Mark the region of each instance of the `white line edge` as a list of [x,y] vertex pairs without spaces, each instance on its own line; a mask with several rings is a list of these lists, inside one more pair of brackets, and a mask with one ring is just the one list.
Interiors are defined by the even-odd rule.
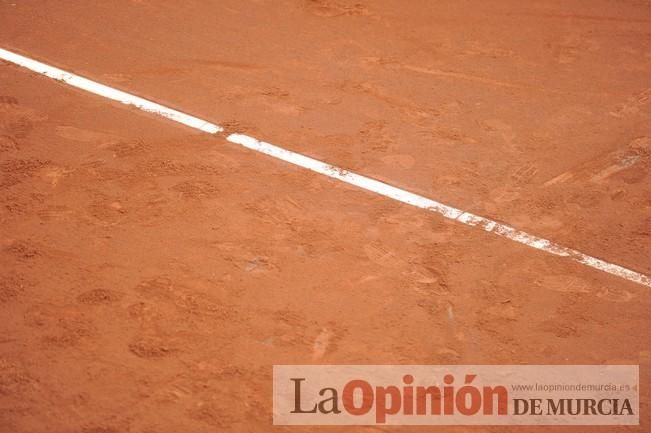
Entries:
[[228,141],[301,167],[398,201],[436,213],[469,226],[476,226],[486,231],[522,244],[557,256],[566,257],[584,265],[651,288],[651,277],[623,267],[585,254],[573,249],[562,246],[549,240],[532,235],[509,226],[444,204],[367,177],[357,174],[309,157],[279,147],[242,134],[231,134],[226,138]]
[[0,48],[0,58],[45,76],[65,83],[69,85],[89,92],[127,105],[131,105],[143,111],[155,114],[196,129],[213,134],[223,131],[223,128],[207,121],[142,98],[90,80],[77,75]]
[[[286,149],[264,142],[243,134],[236,133],[226,136],[227,141],[275,158],[403,203],[430,211],[469,226],[478,227],[486,231],[522,244],[557,256],[566,257],[576,262],[638,284],[651,287],[651,277],[563,246],[546,239],[535,236],[500,223],[444,204],[428,198],[346,170]],[[96,82],[77,75],[0,48],[0,59],[4,60],[43,75],[97,95],[155,114],[204,132],[215,134],[223,131],[222,127],[207,121],[125,92]]]

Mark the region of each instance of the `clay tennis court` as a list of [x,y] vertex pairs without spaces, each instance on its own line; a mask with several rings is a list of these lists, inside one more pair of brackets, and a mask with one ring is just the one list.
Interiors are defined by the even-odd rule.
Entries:
[[[75,88],[3,60],[0,67],[0,432],[179,432],[410,431],[493,432],[538,431],[643,432],[650,431],[651,287],[640,283],[310,171],[227,141],[229,134],[239,132],[540,237],[648,278],[651,272],[651,2],[643,0],[439,1],[332,0],[225,1],[117,0],[108,2],[0,0],[0,47],[220,125],[225,131],[211,135]],[[640,426],[621,427],[285,427],[272,425],[272,366],[276,364],[640,364]]]

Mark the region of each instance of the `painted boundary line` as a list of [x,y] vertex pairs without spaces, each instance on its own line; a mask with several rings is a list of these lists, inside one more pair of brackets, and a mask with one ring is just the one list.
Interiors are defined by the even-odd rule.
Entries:
[[[230,142],[363,189],[401,202],[439,214],[449,219],[487,231],[538,250],[569,259],[584,265],[651,288],[651,277],[563,246],[546,239],[538,237],[486,218],[464,211],[370,178],[282,148],[238,133],[229,135],[225,138]],[[91,93],[155,114],[211,134],[216,134],[223,131],[222,127],[212,123],[82,77],[0,48],[0,59],[9,62]]]
[[57,68],[0,48],[0,58],[38,73],[80,89],[128,105],[132,105],[138,109],[158,115],[199,130],[214,134],[223,131],[223,128],[209,122],[145,99],[110,87]]

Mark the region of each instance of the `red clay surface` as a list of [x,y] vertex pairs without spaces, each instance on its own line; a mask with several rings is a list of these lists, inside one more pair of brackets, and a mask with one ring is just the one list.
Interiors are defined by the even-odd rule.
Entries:
[[[335,182],[194,131],[78,91],[7,64],[0,64],[0,432],[152,432],[377,431],[372,428],[288,428],[271,426],[271,365],[292,363],[433,364],[641,364],[641,426],[624,428],[445,427],[452,432],[560,431],[649,431],[651,299],[649,289]],[[113,1],[109,2],[0,0],[0,45],[252,135],[500,221],[649,275],[651,271],[651,6],[648,1],[358,1]]]

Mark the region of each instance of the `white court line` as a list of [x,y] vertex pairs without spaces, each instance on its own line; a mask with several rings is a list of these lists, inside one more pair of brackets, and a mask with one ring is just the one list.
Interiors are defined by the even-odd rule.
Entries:
[[478,226],[484,230],[545,252],[559,256],[568,258],[585,265],[625,279],[630,281],[651,287],[651,277],[582,253],[555,243],[546,239],[538,237],[486,218],[469,213],[433,200],[398,188],[387,184],[328,164],[323,162],[279,147],[242,134],[231,134],[226,139],[231,142],[321,174],[401,202],[437,213],[445,217],[470,226]]
[[38,73],[94,94],[128,105],[132,105],[141,110],[162,116],[174,121],[208,133],[215,133],[223,131],[221,127],[206,121],[145,99],[110,87],[23,56],[0,48],[0,58]]
[[[623,267],[588,255],[486,218],[440,203],[436,201],[326,163],[241,134],[230,134],[226,139],[230,142],[327,176],[355,186],[401,202],[437,213],[445,217],[467,225],[479,227],[484,230],[536,249],[558,256],[565,257],[589,267],[614,275],[632,282],[651,287],[651,277]],[[101,84],[0,48],[0,58],[38,73],[101,96],[129,105],[133,105],[142,110],[156,114],[199,130],[213,134],[223,131],[222,127],[147,100]]]

